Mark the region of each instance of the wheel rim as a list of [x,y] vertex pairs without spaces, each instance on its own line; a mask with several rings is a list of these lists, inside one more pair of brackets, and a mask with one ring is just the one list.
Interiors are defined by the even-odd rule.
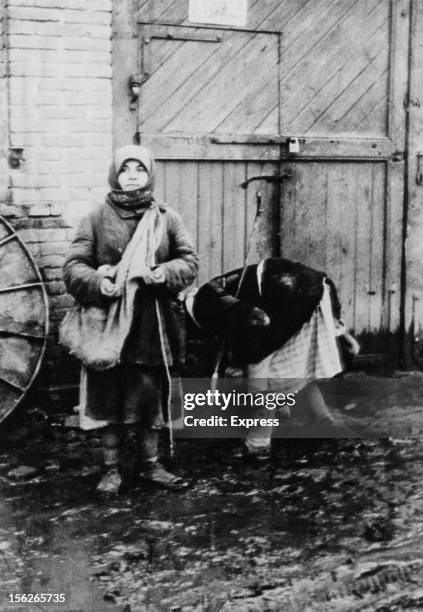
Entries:
[[45,351],[49,327],[48,300],[43,280],[32,256],[19,236],[4,218],[0,217],[0,422],[4,419],[18,406],[25,396],[39,371]]

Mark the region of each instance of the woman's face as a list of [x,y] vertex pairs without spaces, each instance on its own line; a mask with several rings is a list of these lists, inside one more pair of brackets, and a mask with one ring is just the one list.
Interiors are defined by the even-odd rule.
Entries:
[[138,189],[144,187],[148,181],[148,174],[144,166],[138,160],[127,160],[122,166],[117,179],[120,186],[123,191],[128,191]]

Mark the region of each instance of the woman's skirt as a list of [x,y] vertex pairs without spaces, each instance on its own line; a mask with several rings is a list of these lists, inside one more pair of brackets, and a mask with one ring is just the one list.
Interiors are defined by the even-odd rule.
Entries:
[[307,323],[279,349],[275,351],[258,363],[249,365],[247,371],[248,379],[255,382],[253,384],[259,388],[278,389],[283,392],[291,392],[300,390],[313,380],[331,378],[342,371],[342,366],[336,340],[336,334],[331,304],[329,287],[325,282],[322,299]]
[[146,427],[160,428],[163,424],[163,398],[167,398],[168,388],[166,373],[164,367],[147,367],[143,365],[130,363],[124,363],[104,371],[82,368],[81,372],[80,399],[78,409],[80,416],[80,426],[84,429],[91,429],[109,424],[129,424],[141,423]]

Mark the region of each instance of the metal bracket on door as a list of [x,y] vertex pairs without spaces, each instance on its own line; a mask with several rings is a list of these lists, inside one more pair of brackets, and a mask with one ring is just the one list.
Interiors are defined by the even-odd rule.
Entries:
[[[195,41],[217,43],[223,40],[223,35],[206,35],[194,33],[186,33],[178,32],[177,34],[167,33],[162,35],[158,34],[155,34],[151,37],[154,38],[164,40],[187,41]],[[146,38],[146,44],[149,44],[149,40]]]
[[152,65],[151,56],[151,43],[153,39],[173,41],[190,41],[210,43],[221,43],[223,40],[223,35],[206,35],[194,32],[190,33],[178,32],[174,34],[167,32],[162,33],[155,31],[151,28],[142,38],[142,71],[145,78],[144,80],[147,80],[151,74]]
[[418,152],[417,155],[417,163],[416,180],[416,184],[419,185],[423,185],[423,168],[422,166],[423,152]]
[[268,183],[276,184],[285,182],[292,179],[292,174],[289,169],[285,174],[263,175],[259,175],[251,177],[239,185],[244,189],[246,189],[250,182],[262,180]]
[[132,111],[136,110],[136,105],[139,97],[140,89],[141,85],[148,79],[148,76],[141,74],[134,74],[129,77],[128,82],[129,91],[130,95],[130,110]]

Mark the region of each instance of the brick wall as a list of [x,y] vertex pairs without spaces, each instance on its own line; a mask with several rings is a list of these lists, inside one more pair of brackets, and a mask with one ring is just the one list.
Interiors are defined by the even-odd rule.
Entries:
[[4,4],[0,4],[0,213],[3,206],[8,201],[8,165],[7,161],[8,147],[8,103],[7,74],[8,67],[7,58],[8,50],[7,46],[6,9]]
[[[24,161],[18,169],[9,169],[10,202],[0,214],[6,214],[34,255],[46,282],[51,308],[51,331],[42,377],[50,382],[65,382],[69,369],[60,368],[64,355],[57,345],[57,324],[73,300],[66,294],[60,277],[63,259],[76,222],[91,205],[104,197],[107,183],[107,169],[111,158],[112,138],[111,33],[112,0],[7,0],[8,94],[10,102],[9,147],[23,149]],[[0,110],[3,97],[0,88]]]

